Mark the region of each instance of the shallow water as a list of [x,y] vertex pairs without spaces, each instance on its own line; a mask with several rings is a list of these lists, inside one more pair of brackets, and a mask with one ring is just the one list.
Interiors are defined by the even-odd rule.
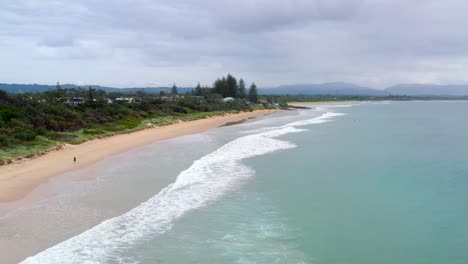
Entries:
[[[320,106],[310,110],[284,112],[241,124],[212,130],[206,133],[163,142],[111,158],[79,173],[93,173],[98,181],[61,183],[56,186],[66,186],[66,191],[0,220],[0,234],[8,234],[16,243],[35,244],[26,263],[328,263],[468,263],[468,210],[465,205],[468,200],[468,142],[468,124],[464,121],[468,108],[467,102],[397,102],[388,104],[374,103],[351,105]],[[157,194],[162,185],[169,186]]]

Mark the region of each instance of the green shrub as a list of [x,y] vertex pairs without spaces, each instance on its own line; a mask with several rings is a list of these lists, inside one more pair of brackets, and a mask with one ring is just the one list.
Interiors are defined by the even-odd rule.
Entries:
[[41,127],[42,128],[36,128],[35,131],[36,135],[38,135],[43,136],[47,134],[48,132],[46,129]]
[[83,133],[89,135],[94,135],[103,134],[104,132],[103,130],[97,129],[85,129],[84,128]]
[[125,126],[126,129],[131,129],[136,127],[140,125],[141,123],[141,121],[137,119],[129,118],[125,118],[120,120],[119,119],[119,124],[120,123]]
[[10,139],[7,135],[1,134],[0,135],[0,146],[1,146],[5,147],[10,145],[11,142]]
[[15,138],[16,138],[23,141],[31,141],[35,139],[36,137],[36,133],[33,131],[29,129],[25,129],[25,130],[20,131],[15,134]]
[[79,136],[76,133],[78,132],[52,132],[46,134],[46,138],[50,140],[62,142],[74,142],[78,140],[79,140]]
[[122,125],[118,124],[115,124],[107,123],[103,125],[102,124],[102,129],[103,129],[108,132],[116,132],[123,129]]

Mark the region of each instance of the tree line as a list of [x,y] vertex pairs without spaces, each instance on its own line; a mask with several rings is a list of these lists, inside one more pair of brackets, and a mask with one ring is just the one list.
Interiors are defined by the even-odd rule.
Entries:
[[[205,96],[208,94],[217,94],[225,98],[229,97],[242,99],[246,99],[250,102],[255,103],[258,101],[258,93],[256,84],[254,83],[251,84],[249,90],[247,91],[245,82],[241,77],[238,81],[233,75],[229,74],[217,79],[214,83],[212,87],[202,87],[199,82],[196,87],[190,93],[195,96]],[[174,83],[171,89],[171,94],[178,94],[177,86]]]
[[[118,131],[135,128],[144,120],[152,118],[163,118],[169,116],[177,116],[220,111],[249,111],[263,106],[252,104],[258,101],[258,97],[255,83],[252,84],[247,93],[243,79],[236,80],[231,74],[214,81],[213,87],[201,87],[199,83],[189,94],[179,95],[175,83],[172,88],[170,94],[150,94],[140,91],[132,95],[117,93],[110,93],[90,87],[86,88],[73,88],[63,89],[58,82],[55,90],[41,93],[10,94],[0,89],[0,148],[13,147],[19,144],[33,145],[37,143],[38,139],[51,140],[60,140],[64,137],[71,137],[67,132],[82,130],[86,133],[100,133]],[[120,101],[116,99],[131,97],[134,102]],[[233,97],[233,100],[224,101],[222,97]]]

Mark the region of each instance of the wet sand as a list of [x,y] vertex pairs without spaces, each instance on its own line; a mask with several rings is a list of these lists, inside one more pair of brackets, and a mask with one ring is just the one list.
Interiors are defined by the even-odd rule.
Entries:
[[[47,182],[52,177],[93,164],[107,157],[125,152],[131,149],[144,146],[158,141],[201,132],[230,123],[237,122],[250,118],[265,115],[278,110],[259,110],[251,112],[243,112],[236,114],[227,114],[223,116],[217,116],[199,120],[178,123],[166,126],[147,129],[127,134],[122,134],[106,138],[93,140],[77,145],[65,145],[62,149],[49,152],[42,156],[31,159],[25,159],[9,165],[0,166],[0,203],[11,202],[24,198],[30,192],[43,183]],[[78,158],[76,162],[73,161],[74,157]]]

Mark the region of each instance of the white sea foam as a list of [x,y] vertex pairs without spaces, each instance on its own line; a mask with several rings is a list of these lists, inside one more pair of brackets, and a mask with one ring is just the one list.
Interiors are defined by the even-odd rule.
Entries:
[[286,124],[282,126],[269,127],[265,127],[257,129],[249,130],[242,132],[247,134],[256,133],[264,133],[267,131],[272,131],[283,128],[288,127],[294,127],[311,125],[324,123],[332,121],[333,117],[342,116],[347,114],[340,113],[330,112],[326,112],[321,115],[317,117],[309,119],[303,120],[298,121]]
[[289,127],[304,126],[308,125],[319,124],[329,122],[331,121],[333,117],[342,116],[346,114],[340,113],[331,112],[327,112],[318,117],[306,120],[303,120],[287,124],[282,127]]
[[305,130],[294,127],[325,122],[333,117],[342,114],[326,113],[317,118],[291,123],[271,131],[241,137],[230,142],[211,153],[194,162],[189,168],[181,172],[174,183],[164,189],[152,198],[126,213],[120,216],[107,220],[83,233],[58,244],[26,259],[23,263],[86,263],[121,262],[121,253],[137,242],[153,237],[170,229],[176,220],[189,211],[199,208],[216,199],[231,189],[235,188],[247,178],[254,175],[254,170],[242,164],[242,160],[280,150],[293,148],[296,146],[289,142],[275,139],[282,135],[304,131]]
[[286,116],[276,116],[273,118],[265,118],[249,122],[242,123],[237,125],[239,127],[244,127],[262,125],[267,125],[279,122],[287,122],[292,119],[296,118],[300,118],[310,114],[310,110],[297,110],[293,112]]

